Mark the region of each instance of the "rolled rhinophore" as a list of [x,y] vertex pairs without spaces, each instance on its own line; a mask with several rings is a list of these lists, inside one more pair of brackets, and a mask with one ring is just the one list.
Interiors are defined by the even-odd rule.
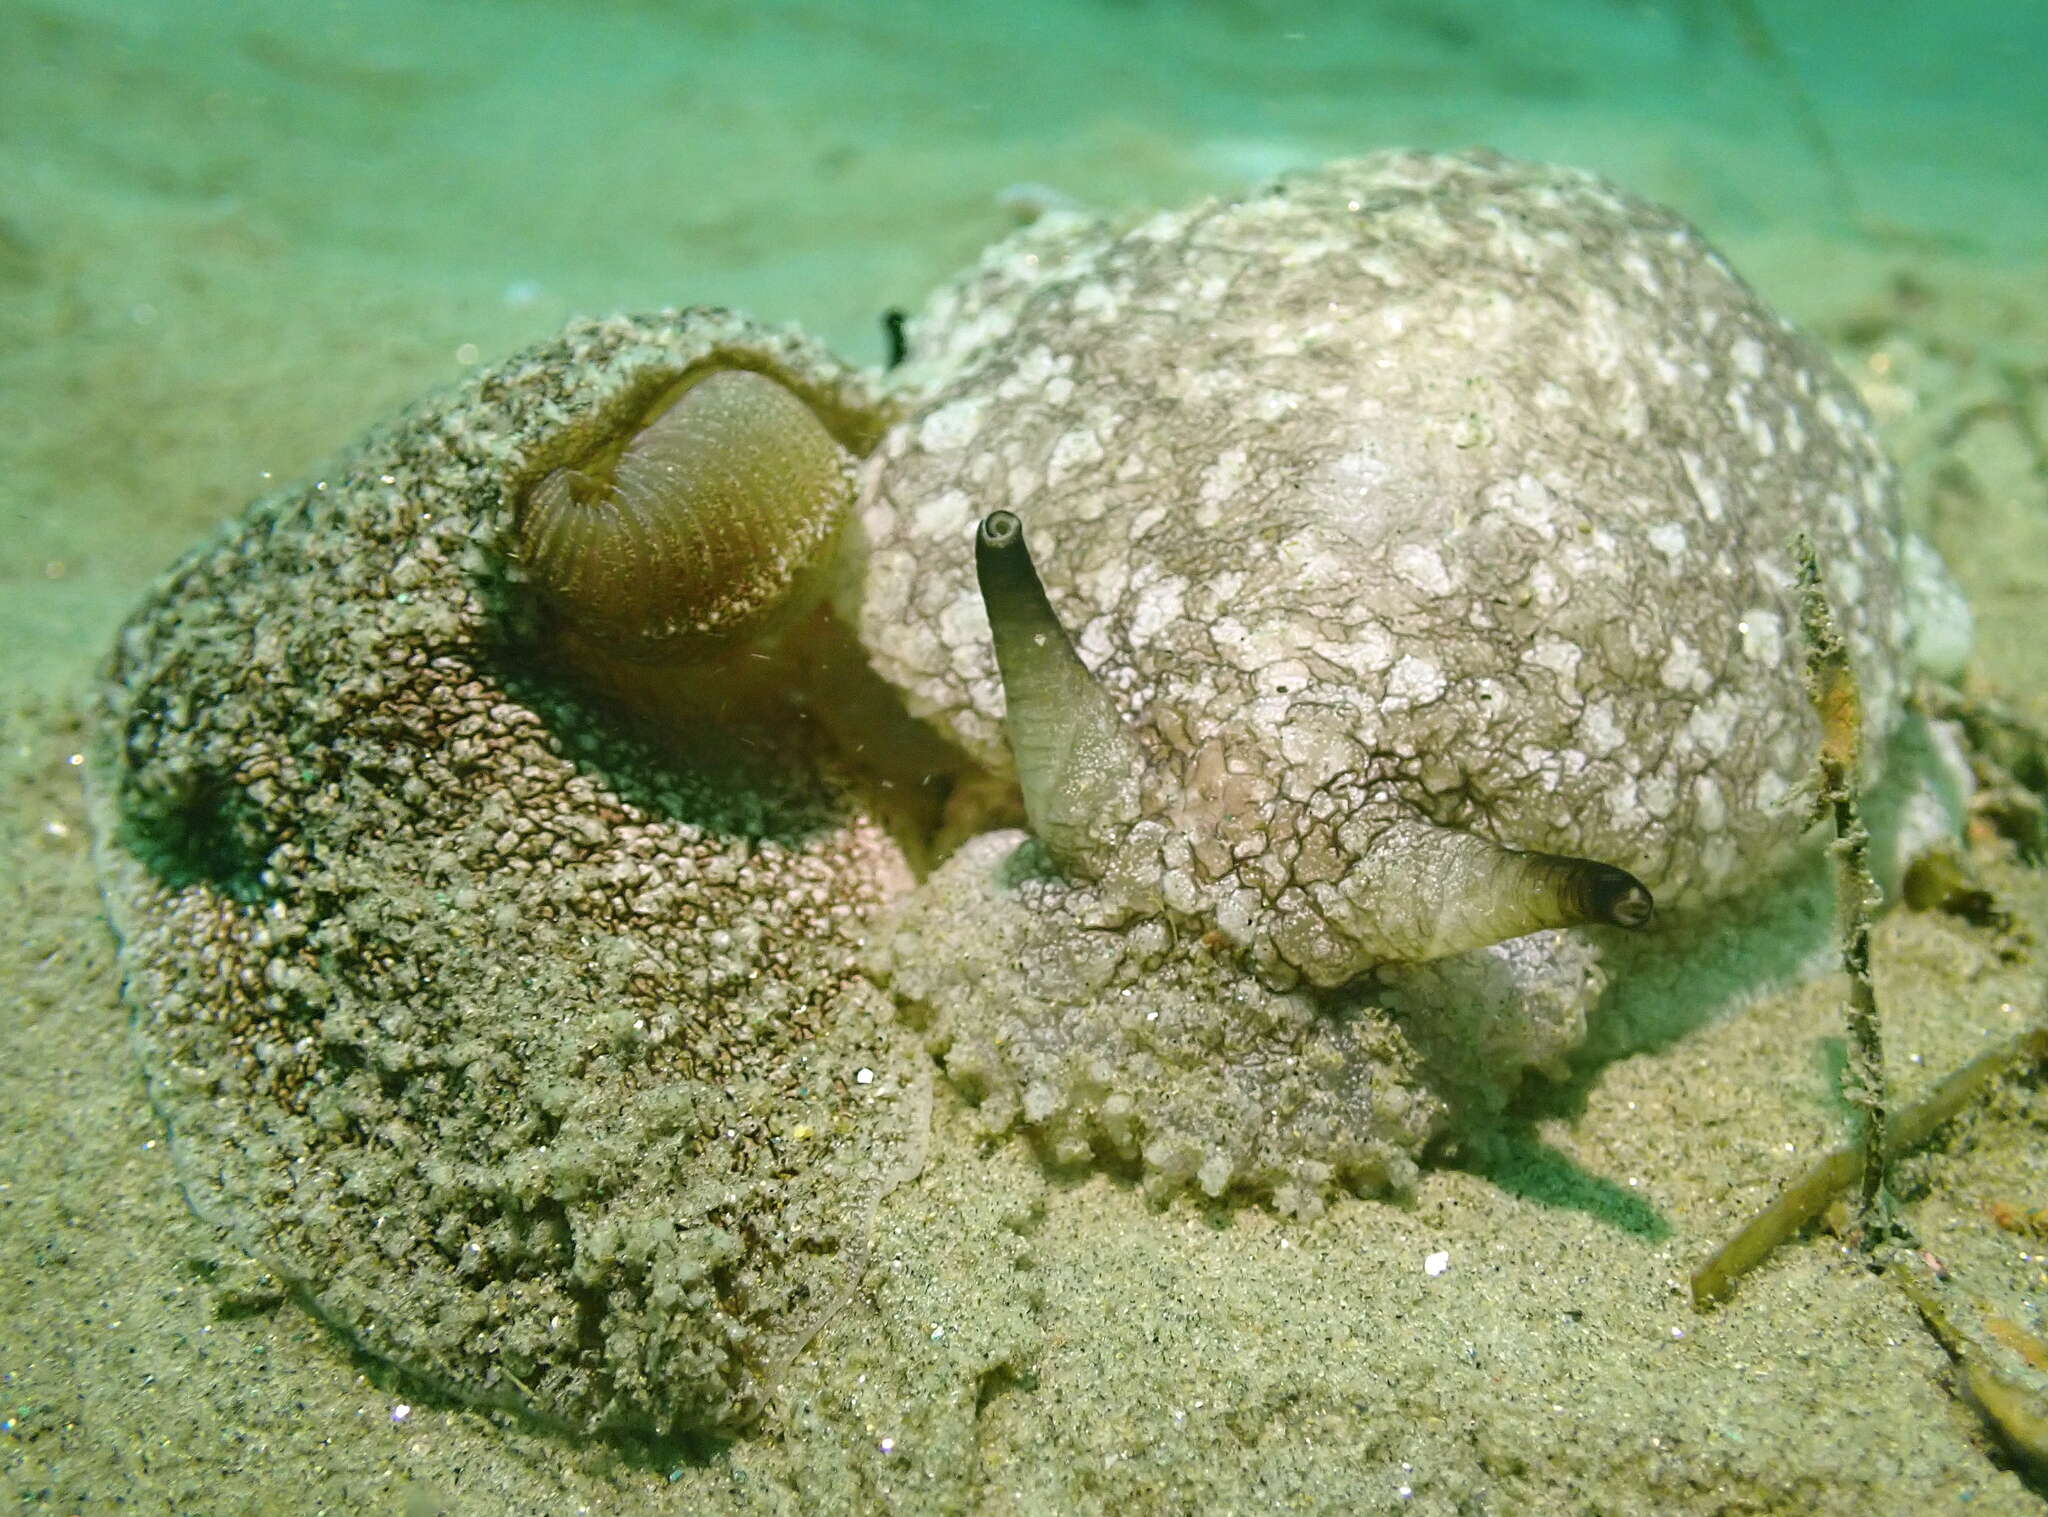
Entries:
[[572,629],[604,651],[632,660],[668,662],[702,656],[755,639],[814,603],[851,499],[850,460],[814,412],[777,379],[746,369],[711,369],[689,377],[633,432],[600,445],[580,463],[551,470],[529,492],[520,516],[518,548],[542,597]]

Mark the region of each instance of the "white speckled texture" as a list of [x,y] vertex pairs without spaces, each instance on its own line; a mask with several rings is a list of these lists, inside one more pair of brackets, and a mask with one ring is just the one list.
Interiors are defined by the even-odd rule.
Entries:
[[1319,877],[1305,852],[1350,814],[1403,810],[1521,847],[1586,855],[1632,869],[1672,906],[1728,893],[1783,863],[1803,819],[1779,803],[1806,772],[1810,725],[1790,629],[1788,539],[1802,527],[1815,536],[1863,683],[1875,750],[1898,718],[1907,637],[1893,481],[1853,393],[1683,222],[1587,175],[1490,158],[1384,154],[1284,180],[1269,193],[1152,218],[1128,234],[1032,231],[936,302],[915,334],[939,383],[871,462],[863,516],[874,546],[861,626],[881,669],[987,764],[1003,767],[1000,691],[972,577],[969,525],[995,508],[1023,516],[1049,590],[1083,654],[1160,748],[1184,767],[1217,751],[1258,795],[1233,834],[1234,878],[1270,904]]
[[[1490,865],[1461,835],[1623,866],[1655,891],[1674,953],[1700,919],[1687,909],[1769,886],[1798,848],[1814,739],[1789,588],[1793,534],[1812,534],[1861,680],[1872,756],[1899,723],[1911,642],[1893,474],[1847,384],[1682,221],[1587,174],[1484,156],[1387,153],[1292,177],[1248,198],[1152,216],[1125,231],[1064,216],[1004,243],[934,301],[914,331],[909,414],[868,461],[861,514],[871,548],[859,626],[877,666],[924,715],[998,772],[1006,768],[1002,693],[972,567],[972,523],[998,508],[1022,517],[1055,608],[1151,754],[1147,813],[1109,840],[1101,884],[1066,886],[1067,952],[1079,961],[1133,921],[1171,921],[1181,941],[1234,946],[1268,987],[1340,986],[1373,969],[1415,1043],[1352,1087],[1357,1131],[1373,1127],[1372,1103],[1420,1084],[1477,1113],[1497,1107],[1529,1066],[1557,1067],[1604,988],[1597,932],[1541,934],[1432,963],[1434,932]],[[1022,1119],[1067,1158],[1078,1111],[1136,1095],[1137,1121],[1183,1125],[1148,1093],[1186,1051],[1144,1048],[1094,987],[929,973],[898,978],[995,1127]],[[1012,902],[977,876],[981,858],[955,860],[910,917],[899,961],[942,960],[974,929],[1007,941]],[[1295,1182],[1262,1183],[1229,1122],[1214,1121],[1208,1153],[1243,1185],[1289,1204]],[[1267,1115],[1326,1174],[1363,1175],[1282,1100]],[[1231,1060],[1293,1057],[1338,1035],[1325,1026]],[[1155,968],[1129,974],[1115,996],[1175,1000]],[[1208,1018],[1215,1046],[1245,1039],[1217,997]],[[1107,1158],[1146,1148],[1103,1133],[1093,1139]],[[1034,952],[1055,955],[1061,930],[1045,927]],[[1040,1112],[1016,1095],[1053,1082]]]

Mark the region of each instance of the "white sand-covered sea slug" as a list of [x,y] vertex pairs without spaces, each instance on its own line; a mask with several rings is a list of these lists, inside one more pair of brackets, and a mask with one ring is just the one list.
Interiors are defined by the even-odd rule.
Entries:
[[1940,566],[1901,530],[1891,473],[1858,400],[1820,352],[1773,315],[1689,225],[1588,175],[1478,156],[1380,155],[1121,228],[1060,217],[1016,237],[935,300],[914,330],[918,407],[868,460],[861,512],[868,562],[859,624],[883,675],[980,763],[1017,777],[1039,854],[987,837],[962,850],[910,907],[889,968],[953,1075],[997,1127],[1023,1120],[1061,1157],[1120,1159],[1156,1185],[1255,1191],[1300,1208],[1331,1186],[1399,1184],[1448,1101],[1470,1121],[1577,1044],[1604,984],[1601,944],[1657,912],[1673,949],[1710,921],[1697,908],[1768,885],[1801,845],[1814,728],[1801,682],[1790,541],[1802,529],[1817,542],[1868,704],[1875,750],[1900,722],[1917,604],[1943,597]]
[[1055,1160],[1122,1166],[1162,1196],[1186,1186],[1311,1211],[1334,1191],[1399,1187],[1433,1138],[1479,1120],[1580,1042],[1610,936],[1687,938],[1707,902],[1763,888],[1797,852],[1811,724],[1798,678],[1787,540],[1804,528],[1819,546],[1877,735],[1897,726],[1913,637],[1908,581],[1938,582],[1900,533],[1890,475],[1851,391],[1679,221],[1586,176],[1483,157],[1376,156],[1126,227],[1056,215],[1000,247],[913,323],[911,362],[877,382],[800,339],[702,309],[580,324],[370,436],[319,479],[263,502],[172,570],[124,628],[104,679],[89,771],[100,863],[141,1058],[190,1199],[355,1343],[463,1394],[601,1432],[663,1433],[743,1424],[784,1360],[859,1280],[876,1202],[919,1162],[932,1058],[993,1129],[1028,1126]]

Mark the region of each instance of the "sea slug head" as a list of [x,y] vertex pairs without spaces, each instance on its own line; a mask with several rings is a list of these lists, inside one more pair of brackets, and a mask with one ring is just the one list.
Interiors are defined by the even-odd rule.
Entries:
[[[1683,221],[1590,176],[1495,158],[1390,153],[1294,176],[1262,192],[1120,226],[1067,220],[994,251],[912,325],[914,406],[866,467],[859,513],[868,551],[860,633],[878,670],[984,766],[1016,776],[1027,816],[1060,869],[1140,918],[1161,913],[1241,949],[1266,979],[1331,986],[1566,924],[1639,927],[1660,916],[1742,892],[1785,866],[1804,829],[1787,796],[1804,777],[1812,720],[1786,647],[1796,628],[1784,543],[1810,523],[1856,617],[1853,658],[1885,731],[1897,721],[1907,629],[1892,478],[1852,391]],[[1039,593],[1025,593],[1021,564],[989,579],[990,527],[1015,518],[1039,552]]]

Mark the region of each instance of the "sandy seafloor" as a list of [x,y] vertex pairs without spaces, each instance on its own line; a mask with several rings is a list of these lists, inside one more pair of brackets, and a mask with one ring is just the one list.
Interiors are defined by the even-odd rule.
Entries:
[[[1484,144],[1600,169],[1691,214],[1766,294],[1832,344],[1903,458],[1912,515],[1949,557],[1980,619],[1972,687],[2048,722],[2048,91],[2048,26],[2022,5],[1757,3],[1838,151],[1855,199],[1844,205],[1779,78],[1724,3],[1234,3],[856,4],[186,3],[5,0],[0,17],[0,889],[0,1453],[5,1499],[48,1512],[2043,1512],[2048,1506],[1955,1393],[1952,1365],[1899,1292],[1820,1234],[1783,1251],[1716,1313],[1690,1309],[1685,1274],[1806,1160],[1840,1138],[1840,980],[1825,977],[1707,1017],[1697,985],[1628,987],[1628,1024],[1661,1030],[1530,1103],[1526,1125],[1487,1163],[1432,1169],[1403,1202],[1341,1202],[1312,1223],[1182,1201],[1158,1212],[1118,1179],[1046,1175],[1020,1143],[985,1149],[943,1091],[926,1171],[885,1203],[868,1286],[793,1368],[761,1428],[727,1445],[655,1451],[588,1446],[422,1394],[262,1292],[182,1202],[132,1060],[81,828],[75,708],[118,619],[157,570],[270,481],[291,479],[398,405],[585,312],[710,301],[804,322],[850,358],[878,359],[877,312],[911,302],[1009,225],[1002,191],[1030,183],[1112,208],[1169,202],[1375,146]],[[1987,850],[1981,863],[2016,933],[1896,910],[1876,945],[1893,1080],[1906,1094],[2041,1012],[2048,880]],[[2011,1079],[1902,1172],[1906,1220],[1971,1286],[2038,1331],[2048,1296],[2048,1243],[1992,1226],[1987,1202],[2048,1207],[2048,1087]],[[1720,977],[1821,942],[1798,912],[1759,922]]]

